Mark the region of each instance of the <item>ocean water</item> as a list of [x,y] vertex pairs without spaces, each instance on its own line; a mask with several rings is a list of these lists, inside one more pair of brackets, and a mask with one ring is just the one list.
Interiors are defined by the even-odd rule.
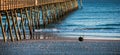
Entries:
[[84,36],[86,38],[96,38],[94,37],[99,38],[118,38],[119,40],[120,36],[120,1],[118,0],[88,0],[90,1],[86,0],[83,0],[83,9],[79,9],[76,11],[72,13],[68,16],[60,23],[55,25],[54,29],[52,30],[56,33],[61,36],[66,37],[74,37],[72,38],[77,37]]
[[[36,31],[42,32],[53,33],[54,36],[54,34],[62,37],[78,38],[78,37],[82,36],[86,38],[96,38],[94,37],[99,38],[120,38],[120,1],[118,0],[83,0],[83,7],[81,10],[80,8],[77,10],[68,15],[65,19],[60,22],[56,24],[52,24],[48,26],[52,26],[50,28],[48,27],[45,29],[37,29]],[[80,2],[79,3],[80,5]]]

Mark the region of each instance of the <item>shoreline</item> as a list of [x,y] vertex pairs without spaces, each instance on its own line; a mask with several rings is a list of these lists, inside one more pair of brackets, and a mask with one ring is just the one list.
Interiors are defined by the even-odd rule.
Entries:
[[[68,42],[120,42],[120,40],[118,39],[112,39],[110,38],[111,39],[106,39],[100,38],[102,39],[98,38],[92,38],[94,39],[90,38],[84,38],[84,40],[82,41],[80,41],[76,38],[57,38],[55,39],[28,39],[17,41],[15,40],[14,42],[31,42],[44,41],[54,41],[59,42],[63,41]],[[9,40],[5,43],[9,43],[10,42],[11,44],[12,41]],[[1,44],[3,42],[4,44],[4,42],[1,38],[0,40]]]
[[[120,41],[120,38],[110,38],[108,37],[107,39],[106,37],[83,37],[84,40],[105,40],[105,41],[110,41],[111,40],[111,41]],[[55,39],[56,40],[57,39],[57,40],[62,40],[63,39],[63,40],[66,39],[67,40],[67,39],[70,40],[71,39],[71,40],[78,40],[79,37],[77,38],[77,37],[58,37],[58,36],[55,37],[55,36],[54,37],[50,37],[50,39],[48,39],[49,41],[50,39],[54,40]],[[47,40],[47,39],[37,39],[37,40]],[[3,40],[3,38],[1,37],[0,40]],[[31,40],[31,39],[29,39],[29,37],[26,40]],[[43,37],[42,37],[43,38]],[[49,37],[48,37],[49,38]],[[9,39],[10,40],[10,39]],[[33,40],[33,39],[32,39]],[[36,39],[35,39],[36,40]]]

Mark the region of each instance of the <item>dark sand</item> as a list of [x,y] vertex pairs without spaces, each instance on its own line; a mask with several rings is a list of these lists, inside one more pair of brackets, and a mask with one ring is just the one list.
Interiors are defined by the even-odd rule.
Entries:
[[1,41],[0,42],[0,55],[120,55],[120,41],[114,40],[115,41],[111,40],[91,40],[87,39],[81,42],[76,39],[50,39],[48,40],[25,40],[17,42],[16,40],[16,42],[12,42],[4,43]]

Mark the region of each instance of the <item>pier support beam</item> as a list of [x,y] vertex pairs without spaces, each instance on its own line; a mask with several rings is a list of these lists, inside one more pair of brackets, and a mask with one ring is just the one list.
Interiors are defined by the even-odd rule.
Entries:
[[46,16],[45,11],[45,7],[44,6],[40,7],[42,8],[42,16],[44,28],[46,28],[47,23],[46,22],[46,18],[45,14]]
[[17,27],[15,27],[19,30],[17,30],[19,37],[20,40],[22,40],[21,34],[20,27],[18,20],[19,20],[18,17],[17,11],[15,10],[14,10],[15,22],[15,23]]
[[28,13],[27,8],[25,8],[25,13],[27,18],[29,30],[30,38],[31,40],[33,37],[33,33],[32,30],[33,32],[32,27],[30,24],[31,23],[30,20]]
[[26,39],[26,33],[24,25],[24,20],[22,12],[23,13],[22,9],[20,9],[20,10],[20,15],[21,19],[22,27],[24,38],[22,39]]
[[14,38],[12,33],[12,29],[10,23],[10,17],[8,11],[6,11],[6,17],[8,25],[8,30],[10,31],[9,34],[10,32],[11,41],[14,42]]
[[17,28],[16,27],[15,21],[14,17],[15,19],[14,14],[12,9],[11,14],[12,20],[15,33],[17,41],[21,40],[20,39],[18,36]]
[[6,27],[3,27],[2,19],[1,12],[0,14],[0,24],[2,31],[4,42],[8,42],[7,41],[6,33],[4,29]]

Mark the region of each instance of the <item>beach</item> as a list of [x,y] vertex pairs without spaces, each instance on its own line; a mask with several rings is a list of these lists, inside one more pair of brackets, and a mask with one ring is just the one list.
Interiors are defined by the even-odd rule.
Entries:
[[90,39],[86,39],[83,41],[78,41],[78,39],[75,39],[66,38],[62,39],[49,39],[33,40],[25,40],[13,42],[10,42],[4,43],[0,41],[0,55],[119,55],[120,53],[120,47],[119,49],[120,44],[120,40],[100,40]]

